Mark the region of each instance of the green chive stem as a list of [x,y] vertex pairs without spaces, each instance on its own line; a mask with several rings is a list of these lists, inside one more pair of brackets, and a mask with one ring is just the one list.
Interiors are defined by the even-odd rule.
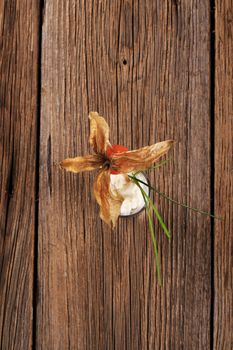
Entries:
[[161,270],[160,261],[158,253],[157,243],[155,234],[154,230],[153,221],[149,211],[149,206],[147,201],[145,197],[142,189],[140,185],[139,186],[140,189],[145,203],[147,215],[148,216],[150,232],[151,232],[151,236],[154,248],[155,259],[156,263],[156,269],[158,278],[158,282],[159,286],[162,286]]
[[138,178],[134,177],[135,184],[140,188],[141,192],[143,192],[143,193],[147,200],[150,204],[161,226],[164,231],[164,232],[170,241],[170,237],[171,238],[170,232],[166,226],[166,225],[163,220],[155,205],[149,196],[143,189],[140,185],[141,184],[137,183],[137,179]]
[[[171,202],[187,209],[189,209],[193,211],[201,214],[207,216],[214,218],[214,219],[223,220],[223,218],[222,217],[218,217],[208,212],[203,211],[196,208],[194,208],[186,204],[181,203],[171,198],[165,194],[166,193],[161,192],[147,183],[137,178],[136,178],[138,182],[139,182],[145,185],[151,189],[151,190],[155,191],[158,195],[163,197]],[[134,177],[130,175],[127,175],[132,179],[134,179]]]

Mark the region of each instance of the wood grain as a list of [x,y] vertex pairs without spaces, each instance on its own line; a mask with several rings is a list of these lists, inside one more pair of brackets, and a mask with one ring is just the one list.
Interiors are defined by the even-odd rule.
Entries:
[[215,293],[214,314],[214,349],[233,349],[233,336],[232,332],[233,326],[233,243],[233,149],[232,145],[233,137],[233,66],[232,58],[233,56],[233,2],[229,0],[224,1],[216,1],[216,29],[215,31],[216,39],[215,100],[215,211],[224,218],[223,222],[216,221],[215,224],[215,278],[214,289]]
[[0,153],[1,157],[0,176],[0,317],[0,348],[5,350],[16,349],[31,349],[32,343],[32,308],[34,253],[35,219],[35,188],[36,148],[37,102],[38,87],[37,83],[38,57],[38,23],[39,9],[36,1],[16,0],[14,1],[0,1],[0,8],[0,77]]
[[111,142],[125,145],[132,149],[173,137],[177,142],[174,152],[174,161],[165,168],[150,175],[151,182],[174,198],[205,210],[210,210],[210,125],[209,0],[182,1],[90,1],[45,1],[42,44],[42,92],[40,170],[39,236],[39,293],[37,313],[37,349],[210,349],[210,296],[211,292],[210,275],[210,220],[171,205],[155,196],[156,203],[173,233],[170,244],[161,231],[157,230],[159,249],[162,263],[163,287],[159,289],[156,278],[153,251],[145,213],[132,219],[120,219],[116,231],[110,231],[98,218],[98,207],[92,195],[93,174],[75,175],[61,172],[55,164],[66,157],[90,153],[88,142],[89,128],[87,115],[89,111],[96,110],[105,116],[111,127]]

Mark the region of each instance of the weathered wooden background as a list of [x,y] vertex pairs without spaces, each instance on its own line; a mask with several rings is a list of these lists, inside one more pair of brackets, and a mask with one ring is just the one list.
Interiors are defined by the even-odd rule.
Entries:
[[[233,109],[233,0],[115,0],[0,0],[0,137],[0,185],[1,189],[0,208],[0,313],[1,349],[59,349],[114,349],[229,350],[233,348],[233,310],[232,271],[233,225],[232,221],[233,199],[232,163]],[[90,152],[88,143],[89,125],[87,115],[90,110],[96,110],[105,116],[111,127],[111,142],[125,145],[132,149],[170,138],[177,140],[170,164],[150,175],[151,182],[174,198],[225,217],[223,222],[211,220],[173,205],[161,198],[154,198],[173,234],[170,244],[161,231],[157,231],[163,278],[163,288],[157,285],[153,252],[145,213],[132,219],[120,220],[117,229],[112,232],[98,218],[98,207],[92,195],[93,174],[75,175],[61,172],[55,164],[66,157]]]

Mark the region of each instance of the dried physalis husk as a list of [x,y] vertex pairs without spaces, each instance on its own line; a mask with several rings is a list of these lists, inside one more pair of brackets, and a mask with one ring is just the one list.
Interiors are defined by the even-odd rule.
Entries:
[[100,170],[95,179],[94,186],[94,193],[97,201],[100,206],[100,216],[109,226],[115,226],[120,210],[123,198],[117,191],[112,192],[110,185],[110,172],[123,173],[135,172],[149,168],[155,162],[168,151],[173,143],[173,141],[169,140],[135,150],[131,151],[126,151],[119,153],[111,153],[111,156],[108,156],[106,151],[108,146],[110,145],[109,138],[109,127],[105,119],[96,112],[90,112],[89,116],[90,122],[90,134],[89,141],[95,154],[82,157],[68,158],[59,163],[62,169],[76,173],[98,169]]
[[103,170],[98,173],[95,179],[94,184],[94,191],[95,197],[100,207],[100,216],[102,220],[106,222],[110,226],[114,227],[119,216],[120,212],[121,205],[124,199],[120,194],[115,191],[113,192],[110,187],[110,171]]
[[174,142],[171,140],[161,142],[135,150],[118,153],[112,155],[112,168],[117,170],[120,173],[125,173],[141,171],[149,168],[158,160],[164,155],[166,154]]

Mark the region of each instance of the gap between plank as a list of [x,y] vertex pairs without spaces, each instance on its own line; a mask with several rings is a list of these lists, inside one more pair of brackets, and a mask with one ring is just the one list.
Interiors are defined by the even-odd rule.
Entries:
[[[210,0],[210,167],[211,171],[210,182],[210,194],[211,198],[210,205],[211,213],[215,213],[215,0]],[[214,349],[214,318],[215,314],[214,305],[215,298],[214,281],[214,272],[215,266],[214,261],[215,257],[214,250],[214,229],[215,227],[214,222],[214,218],[211,218],[211,253],[211,294],[210,317],[210,350]]]
[[36,132],[36,158],[35,181],[35,226],[34,249],[34,260],[33,283],[33,289],[32,306],[33,310],[32,329],[32,349],[36,349],[36,342],[37,320],[37,313],[38,291],[38,241],[39,219],[39,177],[40,155],[40,130],[41,108],[41,76],[42,54],[42,30],[44,10],[44,0],[40,0],[38,7],[39,7],[38,32],[38,55],[37,85],[38,88],[37,93],[37,109]]

